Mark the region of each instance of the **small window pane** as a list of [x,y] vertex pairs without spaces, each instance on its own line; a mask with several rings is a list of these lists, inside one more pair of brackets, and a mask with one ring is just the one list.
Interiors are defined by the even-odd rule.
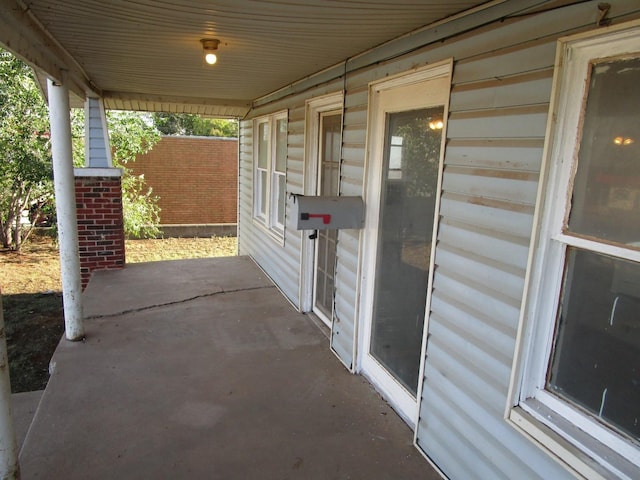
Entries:
[[287,119],[279,119],[276,126],[277,130],[276,147],[276,164],[275,169],[280,172],[284,173],[286,169],[287,147]]
[[267,193],[267,172],[263,170],[259,170],[259,184],[260,198],[259,213],[261,217],[266,217]]
[[285,212],[286,190],[286,179],[285,175],[278,175],[278,194],[277,203],[278,207],[277,216],[277,223],[284,226],[285,218]]
[[282,229],[282,225],[284,225],[285,215],[286,187],[286,177],[282,174],[275,173],[272,174],[270,218],[272,228],[273,227],[277,227],[278,231]]
[[322,137],[320,140],[322,144],[321,157],[321,170],[320,180],[321,182],[319,194],[329,196],[339,194],[339,178],[341,139],[341,114],[332,114],[321,117],[321,133]]
[[640,57],[596,64],[592,68],[587,102],[584,117],[583,132],[578,155],[578,166],[574,182],[572,203],[568,226],[570,231],[619,243],[630,244],[640,241],[640,223],[638,214],[640,210],[640,108]]
[[258,167],[264,169],[268,169],[269,141],[269,125],[267,122],[259,123],[258,142]]
[[596,418],[606,422],[635,439],[640,441],[640,268],[638,264],[586,251],[569,248],[559,315],[555,347],[552,357],[547,388],[561,397],[587,410]]

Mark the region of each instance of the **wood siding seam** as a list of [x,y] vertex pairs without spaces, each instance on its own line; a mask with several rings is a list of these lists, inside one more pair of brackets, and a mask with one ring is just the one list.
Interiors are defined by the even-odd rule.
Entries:
[[[515,137],[509,138],[452,138],[447,140],[447,147],[460,147],[483,148],[537,148],[542,149],[544,145],[544,138],[535,138],[523,137],[519,138]],[[540,154],[542,155],[542,150]]]
[[452,95],[463,92],[480,90],[484,89],[514,85],[530,82],[543,79],[551,79],[555,69],[551,66],[522,73],[518,72],[513,74],[496,77],[486,80],[479,80],[457,83],[453,83],[451,91]]
[[455,292],[450,293],[440,289],[434,292],[434,299],[448,305],[451,308],[456,310],[462,314],[476,319],[479,325],[485,326],[494,332],[512,341],[517,330],[514,326],[499,322],[493,317],[489,315],[485,312],[477,309],[461,301],[455,297]]
[[534,205],[530,204],[510,202],[495,199],[487,197],[476,196],[459,193],[450,192],[446,192],[442,194],[443,199],[447,199],[455,201],[502,210],[527,214],[532,216],[534,212]]
[[477,177],[488,177],[500,179],[529,182],[537,182],[539,176],[539,172],[505,169],[477,168],[465,166],[453,165],[449,165],[444,168],[448,173],[452,173]]
[[462,248],[447,244],[443,244],[438,247],[446,252],[468,259],[469,261],[484,265],[489,268],[494,269],[515,277],[518,277],[524,280],[526,269],[518,267],[484,256],[480,250],[476,249],[472,251]]
[[[484,378],[486,383],[493,385],[496,391],[504,393],[503,399],[506,400],[511,362],[505,364],[499,360],[501,355],[497,356],[490,350],[484,350],[481,345],[475,343],[474,338],[470,337],[464,329],[456,327],[456,325],[441,318],[437,314],[433,314],[434,330],[438,332],[438,338],[440,343],[445,347],[445,351],[455,349],[457,345],[465,345],[464,354],[468,361],[479,367],[485,374],[479,378]],[[468,386],[468,382],[462,381],[458,386],[462,391]],[[453,397],[450,401],[456,401]]]
[[472,224],[449,217],[440,220],[440,225],[447,225],[452,227],[482,235],[488,238],[499,240],[517,245],[528,249],[529,245],[529,239],[512,233],[499,231],[481,226],[482,225]]
[[467,119],[484,119],[492,117],[509,116],[515,116],[535,114],[548,114],[549,103],[544,103],[542,104],[537,104],[518,106],[503,107],[451,112],[449,117],[449,121]]
[[443,265],[437,264],[438,274],[440,276],[444,276],[466,287],[476,291],[503,304],[519,311],[521,299],[507,295],[503,292],[467,276],[463,274],[448,268]]

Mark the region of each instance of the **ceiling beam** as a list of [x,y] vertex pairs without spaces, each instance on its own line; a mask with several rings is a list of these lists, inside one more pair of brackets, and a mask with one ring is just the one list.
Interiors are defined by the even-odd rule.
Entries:
[[44,27],[21,0],[0,0],[0,43],[35,69],[42,71],[55,82],[61,82],[64,77],[69,85],[69,90],[82,98],[86,96],[100,96],[101,92],[90,80],[88,76],[77,62]]
[[163,95],[126,92],[103,91],[103,98],[107,107],[117,109],[116,105],[129,106],[125,109],[152,111],[159,111],[172,112],[175,106],[179,105],[189,107],[194,107],[193,111],[198,109],[213,112],[211,115],[218,115],[214,112],[224,112],[219,115],[231,118],[244,117],[251,107],[251,101],[242,99],[226,99],[203,97],[197,97],[170,95]]

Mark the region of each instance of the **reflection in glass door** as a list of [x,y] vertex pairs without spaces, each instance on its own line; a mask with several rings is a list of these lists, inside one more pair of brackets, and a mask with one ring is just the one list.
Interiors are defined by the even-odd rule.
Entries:
[[392,113],[387,113],[379,218],[373,313],[371,328],[370,353],[397,381],[415,397],[417,391],[427,292],[437,189],[444,107],[438,107]]
[[[314,283],[314,297],[313,310],[328,326],[332,322],[333,315],[335,266],[336,252],[337,230],[321,230],[317,231]],[[339,179],[341,132],[341,113],[331,113],[321,114],[320,122],[318,180],[318,187],[317,194],[323,196],[337,196],[339,192]]]

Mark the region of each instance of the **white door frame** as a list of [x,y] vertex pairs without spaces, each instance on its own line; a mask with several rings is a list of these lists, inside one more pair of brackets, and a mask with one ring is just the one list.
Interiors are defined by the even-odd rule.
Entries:
[[[319,135],[321,126],[320,117],[321,113],[339,110],[343,113],[344,103],[344,95],[342,91],[315,98],[306,101],[305,114],[305,154],[303,166],[304,171],[303,176],[304,180],[303,195],[316,195],[318,182],[318,165]],[[310,231],[302,231],[300,285],[300,303],[302,312],[309,312],[313,311],[315,271],[315,241],[309,238]]]
[[[385,135],[384,128],[387,113],[444,105],[444,119],[445,123],[440,154],[440,164],[437,183],[440,192],[450,88],[453,60],[449,60],[369,84],[369,106],[367,152],[364,187],[366,208],[362,260],[361,277],[359,329],[356,370],[368,378],[411,428],[415,429],[419,406],[415,397],[403,386],[369,353],[374,300],[375,277],[376,273],[381,188]],[[424,367],[424,356],[428,327],[427,322],[432,290],[435,248],[431,250],[427,300],[423,333],[421,362],[417,397],[420,397]],[[439,193],[436,199],[432,245],[435,246],[440,198]],[[429,86],[437,88],[424,88],[427,82]]]

